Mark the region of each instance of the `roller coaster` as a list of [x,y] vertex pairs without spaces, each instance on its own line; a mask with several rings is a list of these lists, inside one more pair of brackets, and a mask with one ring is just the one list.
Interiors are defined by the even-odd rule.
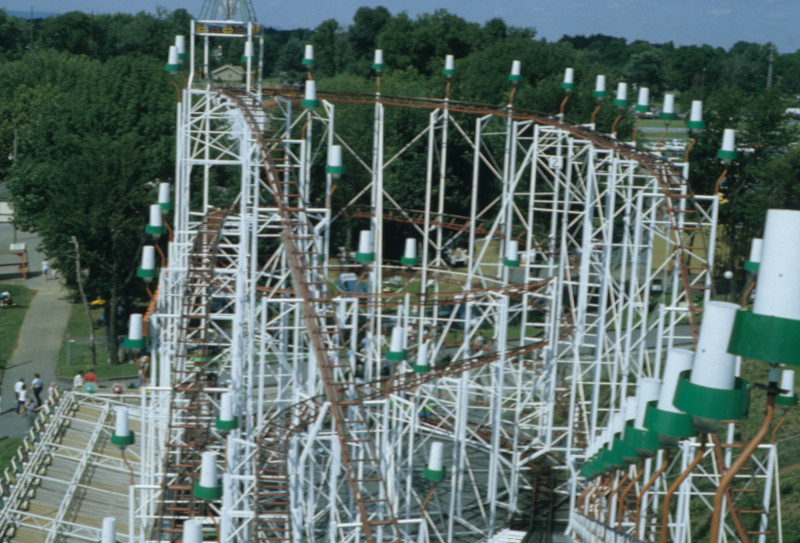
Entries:
[[[304,86],[268,87],[258,60],[265,44],[248,2],[205,2],[202,18],[192,23],[185,71],[178,73],[176,180],[166,227],[151,225],[162,261],[145,328],[152,350],[152,376],[141,397],[141,466],[137,483],[131,487],[131,521],[126,541],[447,542],[505,541],[503,534],[524,533],[527,541],[691,541],[689,526],[710,516],[712,494],[736,450],[734,421],[708,441],[695,438],[598,466],[598,458],[634,417],[631,401],[644,380],[661,378],[668,351],[696,348],[703,309],[710,303],[719,196],[694,195],[687,186],[688,162],[653,154],[564,117],[519,109],[512,102],[499,106],[455,101],[449,81],[443,99],[383,96],[378,73],[375,94],[317,92],[312,69]],[[747,485],[760,504],[748,514],[729,491],[720,540],[778,540],[766,526],[781,515],[775,494],[776,446],[765,443],[754,454]],[[207,77],[214,42],[234,39],[243,45],[246,81],[219,86]]]

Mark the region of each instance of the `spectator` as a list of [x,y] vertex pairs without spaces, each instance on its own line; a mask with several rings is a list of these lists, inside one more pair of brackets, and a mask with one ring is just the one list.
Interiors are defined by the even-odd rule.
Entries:
[[[15,399],[19,400],[20,393],[22,392],[25,387],[25,381],[22,377],[15,383],[14,387]],[[17,407],[15,409],[15,413],[19,415],[19,403],[17,403]]]
[[27,400],[27,393],[26,386],[23,384],[20,391],[17,396],[17,407],[16,411],[19,416],[24,416],[26,412],[27,406],[26,408]]
[[86,374],[84,379],[86,383],[97,383],[97,377],[93,369],[90,369],[88,373]]
[[43,389],[43,381],[38,373],[35,373],[32,382],[32,387],[33,393],[35,397],[37,407],[42,405],[42,401],[40,396]]
[[83,372],[81,369],[74,377],[73,382],[73,388],[76,389],[81,389],[83,386],[85,381],[84,377]]

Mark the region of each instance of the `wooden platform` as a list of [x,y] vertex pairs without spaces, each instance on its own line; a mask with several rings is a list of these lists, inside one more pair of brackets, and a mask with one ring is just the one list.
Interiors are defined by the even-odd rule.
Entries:
[[16,476],[16,483],[0,514],[0,542],[5,543],[80,542],[100,540],[103,517],[116,517],[117,539],[120,543],[128,542],[130,492],[140,468],[140,440],[123,450],[109,441],[115,425],[115,407],[125,405],[129,408],[131,429],[138,439],[140,426],[139,397],[89,395],[67,393],[39,434],[38,441],[29,453],[28,462]]

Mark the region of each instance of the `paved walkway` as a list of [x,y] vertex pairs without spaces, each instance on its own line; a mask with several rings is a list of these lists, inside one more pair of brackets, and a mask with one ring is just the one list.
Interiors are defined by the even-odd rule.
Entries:
[[[7,363],[3,377],[0,401],[0,437],[21,437],[29,428],[28,417],[18,417],[14,412],[16,401],[13,390],[14,384],[21,376],[25,379],[31,397],[32,393],[30,384],[34,374],[39,372],[44,382],[44,398],[48,387],[55,377],[56,366],[70,311],[69,292],[56,280],[47,281],[40,275],[42,256],[35,251],[40,241],[33,234],[17,233],[15,241],[26,243],[29,255],[30,271],[27,280],[23,280],[18,273],[11,273],[12,268],[1,268],[0,281],[26,286],[36,292],[26,313],[17,346]],[[0,224],[0,246],[12,242],[13,230],[9,224]],[[62,389],[70,383],[58,383]]]

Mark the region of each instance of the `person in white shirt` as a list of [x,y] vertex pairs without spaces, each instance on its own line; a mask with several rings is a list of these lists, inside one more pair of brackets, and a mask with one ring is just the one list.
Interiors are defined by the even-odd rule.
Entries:
[[25,382],[24,378],[20,378],[14,385],[15,398],[18,402],[15,411],[18,415],[20,410],[19,398],[20,394],[25,386]]
[[74,376],[73,383],[73,388],[76,389],[80,389],[83,387],[84,383],[83,371],[81,370]]
[[26,412],[27,396],[27,391],[25,385],[23,384],[21,389],[17,396],[17,412],[18,416],[24,416]]

